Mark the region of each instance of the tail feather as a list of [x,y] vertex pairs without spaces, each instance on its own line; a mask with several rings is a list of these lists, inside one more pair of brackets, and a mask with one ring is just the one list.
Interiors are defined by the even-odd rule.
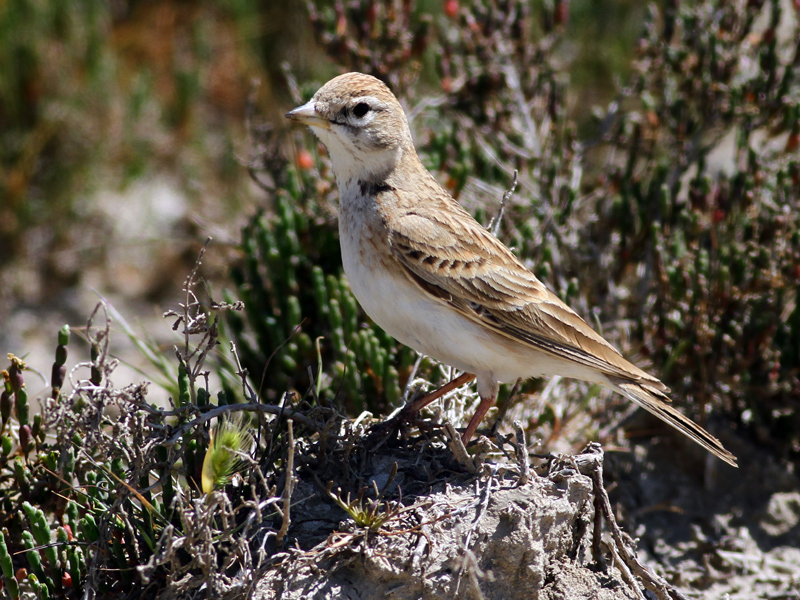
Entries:
[[724,448],[722,444],[717,439],[691,420],[670,405],[670,399],[659,390],[650,385],[633,382],[614,382],[617,390],[648,411],[672,426],[719,458],[734,467],[738,467],[736,458]]

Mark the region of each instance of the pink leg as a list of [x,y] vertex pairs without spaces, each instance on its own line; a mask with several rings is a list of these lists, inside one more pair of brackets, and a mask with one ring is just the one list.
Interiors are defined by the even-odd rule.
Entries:
[[473,380],[476,376],[469,373],[463,373],[463,374],[436,390],[414,401],[410,409],[413,412],[417,412],[435,400],[454,389],[455,389]]
[[471,419],[465,431],[462,436],[462,441],[466,446],[474,434],[485,415],[494,403],[496,399],[496,392],[493,396],[481,397],[481,401],[474,415]]

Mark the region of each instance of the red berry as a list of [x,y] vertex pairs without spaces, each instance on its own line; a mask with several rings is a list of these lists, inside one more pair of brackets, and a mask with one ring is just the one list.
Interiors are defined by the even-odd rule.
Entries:
[[303,149],[298,152],[297,159],[297,164],[299,168],[303,170],[308,170],[314,167],[314,160],[310,153],[307,150]]

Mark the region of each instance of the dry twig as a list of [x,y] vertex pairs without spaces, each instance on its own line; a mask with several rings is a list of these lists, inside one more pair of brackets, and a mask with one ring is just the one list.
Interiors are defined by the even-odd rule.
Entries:
[[[581,473],[590,476],[593,482],[593,489],[595,496],[595,506],[599,507],[610,531],[614,544],[609,546],[615,559],[624,563],[631,573],[641,580],[645,588],[652,592],[660,600],[688,600],[681,592],[669,584],[661,577],[654,573],[642,564],[636,555],[625,542],[622,530],[616,522],[608,496],[603,485],[603,451],[598,443],[590,443],[581,455],[575,456],[575,461]],[[596,531],[599,524],[596,516],[595,521]],[[595,531],[595,541],[598,535]],[[625,571],[621,570],[625,576]]]
[[286,421],[287,423],[289,446],[287,453],[286,480],[283,495],[282,523],[276,539],[277,547],[281,548],[291,523],[290,508],[291,510],[291,500],[294,484],[294,465],[295,443],[293,429],[293,422],[291,418]]

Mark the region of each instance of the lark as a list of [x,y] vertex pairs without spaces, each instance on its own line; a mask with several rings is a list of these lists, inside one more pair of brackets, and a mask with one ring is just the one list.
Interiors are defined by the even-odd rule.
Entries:
[[[603,385],[625,396],[675,428],[729,464],[736,466],[736,459],[716,438],[672,407],[667,386],[631,363],[533,275],[503,243],[474,219],[429,173],[416,153],[405,112],[388,87],[378,79],[361,73],[348,73],[330,80],[306,103],[285,115],[290,119],[308,125],[328,150],[340,197],[339,229],[343,266],[354,295],[374,322],[403,344],[464,372],[449,388],[475,378],[481,401],[461,438],[468,443],[497,396],[500,383],[525,378],[559,375]],[[414,408],[418,408],[435,396],[430,395]]]

